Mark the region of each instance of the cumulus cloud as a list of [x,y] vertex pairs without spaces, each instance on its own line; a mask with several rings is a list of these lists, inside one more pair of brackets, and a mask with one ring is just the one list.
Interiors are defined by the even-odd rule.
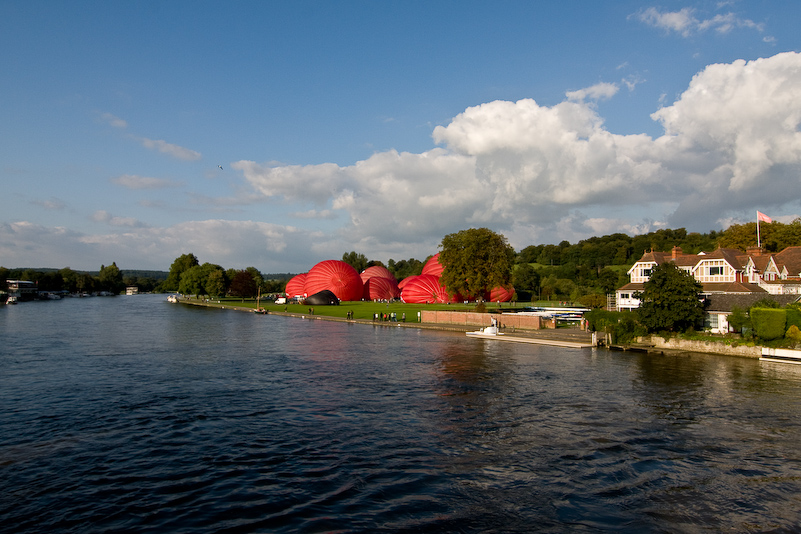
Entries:
[[695,16],[697,11],[691,8],[683,8],[678,11],[660,11],[653,6],[640,11],[633,16],[645,24],[661,29],[669,33],[674,32],[686,37],[694,33],[710,30],[721,34],[728,33],[736,28],[754,29],[760,32],[764,31],[764,25],[751,20],[742,18],[731,12],[716,15],[707,19],[700,19]]
[[[350,223],[340,231],[367,250],[411,241],[437,244],[443,235],[470,226],[488,226],[520,236],[520,246],[549,229],[551,239],[584,231],[586,236],[601,231],[634,231],[666,225],[713,229],[722,217],[744,211],[754,205],[779,206],[795,199],[777,191],[797,189],[801,172],[801,54],[785,53],[770,58],[709,66],[695,76],[679,100],[653,113],[652,118],[664,127],[665,134],[656,138],[645,135],[618,135],[607,130],[593,103],[583,99],[614,92],[607,86],[596,86],[572,93],[566,101],[546,107],[531,99],[491,102],[472,107],[432,131],[438,148],[419,154],[383,151],[353,165],[276,166],[241,160],[234,165],[258,194],[281,201],[307,203],[310,209],[341,211]],[[618,207],[641,206],[642,219],[623,221],[614,215]],[[579,225],[571,217],[580,210],[593,213]]]
[[139,140],[144,147],[159,152],[184,161],[193,161],[201,159],[201,154],[193,150],[177,145],[169,143],[163,140],[155,140],[143,137],[139,138]]
[[182,253],[192,251],[202,260],[227,266],[248,265],[301,272],[322,259],[341,257],[343,251],[356,250],[376,259],[420,257],[433,253],[444,235],[472,226],[486,226],[506,234],[514,247],[614,232],[638,233],[666,226],[706,230],[720,227],[721,222],[784,206],[796,207],[801,176],[801,54],[789,52],[762,59],[710,65],[694,76],[678,99],[651,114],[665,132],[659,136],[615,134],[606,128],[591,95],[606,94],[596,86],[554,105],[542,105],[532,99],[490,102],[467,108],[448,123],[432,129],[436,147],[423,153],[383,151],[347,167],[330,163],[303,166],[240,161],[230,165],[243,175],[248,193],[236,198],[287,205],[295,217],[331,218],[333,230],[322,232],[252,221],[195,221],[164,228],[139,227],[136,221],[97,211],[94,218],[113,227],[107,235],[93,237],[21,223],[0,226],[0,257],[10,264],[29,247],[73,247],[98,263],[121,262],[110,251],[130,256],[130,264],[142,268],[141,258],[153,258],[163,269]]
[[179,186],[182,184],[164,179],[126,174],[111,179],[111,182],[122,187],[135,190],[146,189],[161,189]]

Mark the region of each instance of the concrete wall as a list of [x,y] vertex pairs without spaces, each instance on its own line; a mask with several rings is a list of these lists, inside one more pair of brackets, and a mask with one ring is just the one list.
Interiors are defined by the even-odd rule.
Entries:
[[468,312],[427,310],[422,310],[421,315],[421,320],[425,323],[448,324],[482,327],[490,326],[492,316],[499,320],[501,328],[521,330],[537,330],[548,326],[537,316],[520,316],[513,314],[495,314]]
[[650,341],[658,348],[664,348],[682,350],[693,352],[702,352],[756,358],[761,357],[761,347],[757,346],[748,346],[744,345],[733,346],[715,342],[688,340],[684,340],[673,338],[666,340],[658,336],[651,336]]

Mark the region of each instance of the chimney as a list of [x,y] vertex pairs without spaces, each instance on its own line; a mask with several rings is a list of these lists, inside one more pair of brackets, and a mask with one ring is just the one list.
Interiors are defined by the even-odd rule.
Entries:
[[747,256],[760,256],[764,254],[764,249],[761,247],[747,247],[746,252]]
[[672,249],[672,260],[674,260],[675,261],[678,257],[679,256],[683,254],[682,248],[678,246],[674,246]]

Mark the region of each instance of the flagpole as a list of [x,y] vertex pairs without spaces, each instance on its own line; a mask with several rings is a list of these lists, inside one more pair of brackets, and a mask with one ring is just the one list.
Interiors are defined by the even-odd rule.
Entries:
[[759,211],[757,211],[757,232],[758,244],[758,248],[761,248],[760,231],[760,222]]

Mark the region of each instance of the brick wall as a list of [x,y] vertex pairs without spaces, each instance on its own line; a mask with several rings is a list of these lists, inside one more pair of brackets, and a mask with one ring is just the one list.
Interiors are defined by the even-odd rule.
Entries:
[[[421,320],[425,323],[448,324],[482,327],[490,326],[492,317],[498,319],[501,327],[508,329],[531,330],[536,330],[549,327],[539,316],[525,316],[513,314],[496,314],[450,311],[423,310],[421,313]],[[553,329],[553,325],[549,326]]]

